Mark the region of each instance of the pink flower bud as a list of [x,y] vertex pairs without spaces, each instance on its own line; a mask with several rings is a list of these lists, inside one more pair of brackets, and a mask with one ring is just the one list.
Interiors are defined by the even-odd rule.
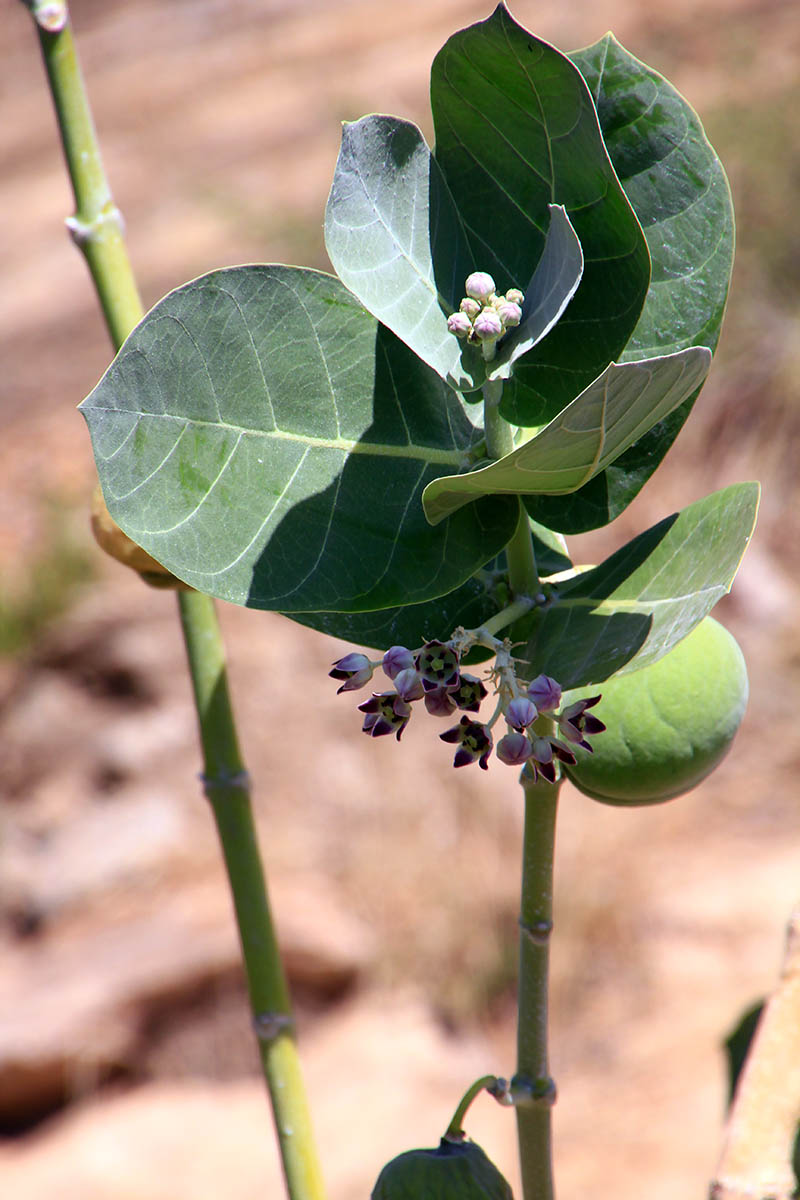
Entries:
[[460,338],[466,338],[470,333],[472,329],[472,324],[468,315],[463,312],[458,312],[451,315],[447,321],[447,325],[449,332]]
[[465,284],[465,291],[467,296],[483,304],[487,303],[495,291],[495,282],[489,273],[475,271],[469,275]]
[[503,327],[499,316],[492,308],[485,308],[476,318],[473,324],[473,330],[476,337],[482,342],[490,342],[495,340],[503,334]]

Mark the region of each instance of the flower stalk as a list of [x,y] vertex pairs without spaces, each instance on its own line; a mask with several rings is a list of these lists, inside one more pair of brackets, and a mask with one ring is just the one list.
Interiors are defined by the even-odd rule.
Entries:
[[[259,1052],[273,1111],[289,1200],[323,1200],[324,1192],[297,1053],[288,989],[278,949],[253,817],[247,773],[242,762],[229,694],[223,645],[215,607],[209,596],[187,590],[176,594],[195,700],[204,762],[203,781],[216,823],[233,899]],[[106,178],[64,0],[24,0],[35,21],[75,202],[75,215],[66,221],[74,241],[84,254],[114,348],[118,348],[144,314],[124,240],[122,223]]]

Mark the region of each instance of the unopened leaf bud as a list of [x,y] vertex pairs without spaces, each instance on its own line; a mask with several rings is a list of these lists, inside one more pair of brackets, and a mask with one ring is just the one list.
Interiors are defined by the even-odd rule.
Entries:
[[467,297],[474,299],[482,304],[486,304],[494,293],[496,289],[495,281],[488,273],[477,271],[469,275],[465,284],[465,290]]
[[481,304],[470,297],[466,297],[460,301],[459,308],[460,312],[467,315],[472,320],[481,311]]
[[451,315],[447,321],[447,325],[449,332],[460,338],[467,338],[472,331],[472,323],[468,315],[463,312],[458,312]]
[[372,678],[373,667],[366,655],[354,652],[347,655],[333,663],[333,669],[329,672],[329,676],[337,680],[345,681],[337,691],[337,694],[347,691],[360,689]]
[[506,720],[513,730],[521,731],[525,729],[537,719],[538,712],[535,704],[528,697],[518,697],[511,701],[505,713]]
[[473,323],[473,331],[476,338],[482,342],[490,342],[499,338],[503,332],[503,327],[500,317],[493,308],[484,308]]
[[394,645],[385,652],[382,661],[383,672],[393,681],[401,671],[415,667],[415,661],[413,653],[404,646]]

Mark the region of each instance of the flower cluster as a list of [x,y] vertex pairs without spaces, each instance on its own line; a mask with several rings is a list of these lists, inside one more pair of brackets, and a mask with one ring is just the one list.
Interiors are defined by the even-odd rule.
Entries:
[[587,738],[604,730],[604,723],[587,711],[599,701],[600,695],[578,701],[560,710],[562,687],[550,676],[540,675],[526,686],[516,676],[508,644],[491,639],[496,648],[495,666],[489,671],[499,700],[492,718],[485,723],[468,714],[477,714],[488,692],[484,682],[460,669],[462,647],[470,644],[470,635],[463,631],[448,642],[431,640],[415,650],[395,645],[375,662],[362,653],[351,653],[336,661],[329,675],[342,682],[338,693],[359,689],[370,681],[379,667],[394,687],[375,693],[357,707],[364,715],[362,730],[373,738],[393,733],[399,741],[412,713],[412,704],[420,699],[429,715],[448,718],[459,709],[463,714],[457,724],[440,735],[440,739],[457,747],[453,762],[456,768],[476,762],[485,770],[494,746],[493,728],[502,717],[508,729],[496,745],[496,757],[506,765],[525,766],[531,776],[556,782],[556,759],[568,764],[577,762],[572,746],[593,750]]
[[465,286],[466,295],[460,302],[459,311],[450,316],[447,323],[449,331],[459,338],[492,346],[509,328],[519,325],[522,315],[523,293],[517,289],[509,289],[505,295],[496,294],[494,278],[484,272],[474,272],[467,278]]

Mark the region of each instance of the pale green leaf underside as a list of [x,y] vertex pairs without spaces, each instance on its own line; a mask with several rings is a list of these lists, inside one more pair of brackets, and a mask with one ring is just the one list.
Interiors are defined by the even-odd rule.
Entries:
[[367,309],[415,351],[419,357],[456,388],[466,391],[480,386],[485,377],[480,349],[460,343],[447,329],[447,317],[458,308],[467,275],[477,267],[471,260],[457,209],[419,129],[414,124],[391,116],[373,115],[346,125],[326,210],[325,227],[326,248],[337,274]]
[[629,446],[686,399],[703,382],[712,357],[706,348],[693,347],[676,354],[636,363],[612,364],[538,434],[502,459],[476,471],[435,479],[422,493],[425,512],[432,525],[446,518],[472,499],[491,494],[538,494],[561,495],[575,491],[616,459]]
[[487,377],[492,380],[509,378],[513,363],[547,335],[561,316],[578,288],[583,273],[584,261],[581,245],[564,207],[560,205],[549,205],[550,221],[542,255],[525,293],[520,324],[502,339],[495,358],[487,367]]
[[166,296],[137,327],[82,408],[90,427],[102,487],[110,512],[126,533],[181,579],[206,593],[241,604],[284,611],[359,611],[427,600],[457,587],[502,548],[517,522],[517,503],[493,500],[472,508],[432,537],[419,501],[425,484],[445,470],[456,470],[480,433],[469,420],[458,396],[359,305],[337,279],[319,272],[279,266],[250,266],[214,272]]
[[636,670],[657,660],[683,638],[710,612],[716,602],[729,590],[754,528],[759,498],[758,483],[740,483],[709,495],[653,526],[599,565],[558,590],[538,618],[522,657],[532,675],[544,672],[555,676],[566,688],[601,682],[612,675]]

